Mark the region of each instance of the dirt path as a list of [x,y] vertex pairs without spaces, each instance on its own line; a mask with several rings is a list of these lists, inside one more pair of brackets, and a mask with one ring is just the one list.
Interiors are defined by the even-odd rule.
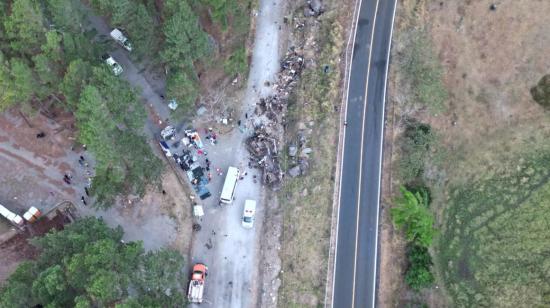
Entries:
[[[219,207],[217,203],[225,175],[215,176],[211,184],[213,196],[204,203],[206,215],[201,222],[203,229],[197,235],[193,244],[193,262],[206,262],[210,269],[205,295],[206,302],[201,306],[220,307],[257,307],[258,293],[261,286],[259,279],[259,265],[260,235],[263,229],[263,219],[266,205],[262,187],[259,182],[260,175],[258,171],[247,168],[248,154],[243,143],[248,135],[235,128],[231,133],[221,137],[215,148],[207,147],[209,157],[212,161],[214,168],[222,168],[225,172],[228,166],[236,166],[248,174],[239,183],[236,190],[236,198],[232,205]],[[244,113],[252,114],[256,103],[260,98],[271,94],[272,88],[265,81],[273,82],[279,69],[279,37],[283,20],[284,0],[261,0],[257,14],[255,42],[247,86],[242,104],[242,114],[241,119],[247,128],[251,128],[251,123],[245,121]],[[254,199],[258,201],[258,205],[255,224],[252,230],[244,229],[241,225],[243,206],[245,199]]]
[[[155,92],[154,88],[146,79],[134,63],[130,60],[128,52],[119,46],[117,49],[109,53],[123,68],[123,72],[120,77],[125,79],[135,88],[140,89],[139,93],[149,112],[144,133],[150,137],[154,137],[164,125],[164,121],[170,117],[170,111],[159,95],[160,94]],[[103,18],[95,15],[92,10],[84,5],[81,6],[86,15],[91,26],[96,29],[99,35],[110,38],[110,31],[113,29],[107,24]]]

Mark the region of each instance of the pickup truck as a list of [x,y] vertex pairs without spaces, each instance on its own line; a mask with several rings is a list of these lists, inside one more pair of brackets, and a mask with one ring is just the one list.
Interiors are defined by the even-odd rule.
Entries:
[[205,283],[205,279],[207,275],[208,268],[202,263],[198,263],[193,266],[193,270],[191,278],[189,285],[188,294],[188,299],[190,303],[202,303]]

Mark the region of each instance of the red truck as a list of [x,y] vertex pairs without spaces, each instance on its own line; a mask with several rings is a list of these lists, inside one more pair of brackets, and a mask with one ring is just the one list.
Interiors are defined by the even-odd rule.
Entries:
[[204,287],[205,283],[205,279],[207,275],[208,269],[203,263],[198,263],[193,266],[193,270],[190,283],[189,282],[188,295],[188,299],[190,303],[202,303],[203,299]]

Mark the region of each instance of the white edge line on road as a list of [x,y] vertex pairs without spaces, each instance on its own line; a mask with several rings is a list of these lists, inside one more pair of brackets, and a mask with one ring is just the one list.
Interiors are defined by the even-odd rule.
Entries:
[[361,137],[361,147],[360,145],[361,153],[359,172],[358,195],[357,206],[356,233],[354,263],[353,279],[352,290],[352,307],[355,307],[355,295],[357,270],[357,252],[359,236],[359,220],[361,209],[360,205],[361,203],[361,195],[362,175],[363,153],[366,117],[367,106],[368,102],[368,88],[370,71],[373,40],[375,31],[376,23],[377,12],[378,10],[379,0],[377,0],[374,12],[374,17],[372,23],[372,29],[371,36],[370,40],[368,56],[367,75],[365,89],[364,105],[362,126]]
[[[332,307],[334,307],[334,294],[336,273],[336,269],[338,249],[338,240],[339,220],[340,210],[341,188],[341,183],[343,163],[344,152],[346,135],[346,125],[343,126],[342,153],[340,163],[340,177],[338,187],[338,197],[337,203],[338,207],[336,221],[335,246],[335,252],[333,266],[332,288],[331,301]],[[348,51],[350,43],[355,44],[356,35],[360,9],[362,4],[362,0],[359,0],[354,9],[354,18],[355,20],[354,27],[352,27],[353,35],[350,32],[346,49]],[[347,118],[347,113],[348,109],[347,106],[349,91],[349,86],[351,75],[351,69],[353,61],[354,49],[352,46],[352,48],[349,69],[345,93],[344,92],[343,104],[345,108],[344,115],[344,124]],[[347,61],[348,59],[346,54],[345,60],[346,62],[346,71],[348,68]],[[328,292],[328,283],[327,286],[325,296],[325,299]],[[340,118],[340,127],[342,127],[342,121]],[[325,302],[325,308],[326,306],[326,300]]]
[[394,2],[394,8],[392,18],[391,27],[388,46],[388,51],[386,60],[385,73],[386,77],[384,81],[383,92],[384,94],[382,100],[382,117],[381,142],[379,157],[380,157],[379,170],[378,182],[377,201],[378,203],[376,216],[375,247],[375,251],[374,255],[375,261],[375,270],[373,274],[373,296],[372,307],[375,308],[376,298],[376,281],[378,265],[377,266],[378,260],[378,239],[380,199],[381,185],[382,157],[384,141],[385,115],[385,111],[386,95],[388,75],[389,63],[391,53],[391,49],[395,16],[398,1],[396,0]]

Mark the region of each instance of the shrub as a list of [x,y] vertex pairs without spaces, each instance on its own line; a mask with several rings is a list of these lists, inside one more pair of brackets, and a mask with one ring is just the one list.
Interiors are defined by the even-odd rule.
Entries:
[[548,74],[541,78],[541,79],[535,87],[531,88],[530,92],[534,100],[542,106],[546,108],[550,108],[550,74]]
[[413,244],[408,247],[407,255],[409,266],[405,275],[405,280],[408,285],[413,289],[417,291],[430,285],[434,282],[434,277],[430,270],[432,263],[433,265],[431,257],[427,248],[416,244]]
[[404,230],[407,240],[414,242],[416,244],[427,247],[431,244],[436,231],[433,227],[434,219],[426,204],[427,200],[419,193],[414,194],[406,189],[405,187],[401,187],[402,197],[395,199],[395,205],[390,211],[394,224],[400,229]]
[[436,139],[436,137],[429,124],[422,123],[415,121],[408,121],[405,131],[402,138],[401,147],[401,157],[399,163],[399,168],[401,177],[404,182],[408,183],[412,182],[421,177],[424,171],[425,162]]

